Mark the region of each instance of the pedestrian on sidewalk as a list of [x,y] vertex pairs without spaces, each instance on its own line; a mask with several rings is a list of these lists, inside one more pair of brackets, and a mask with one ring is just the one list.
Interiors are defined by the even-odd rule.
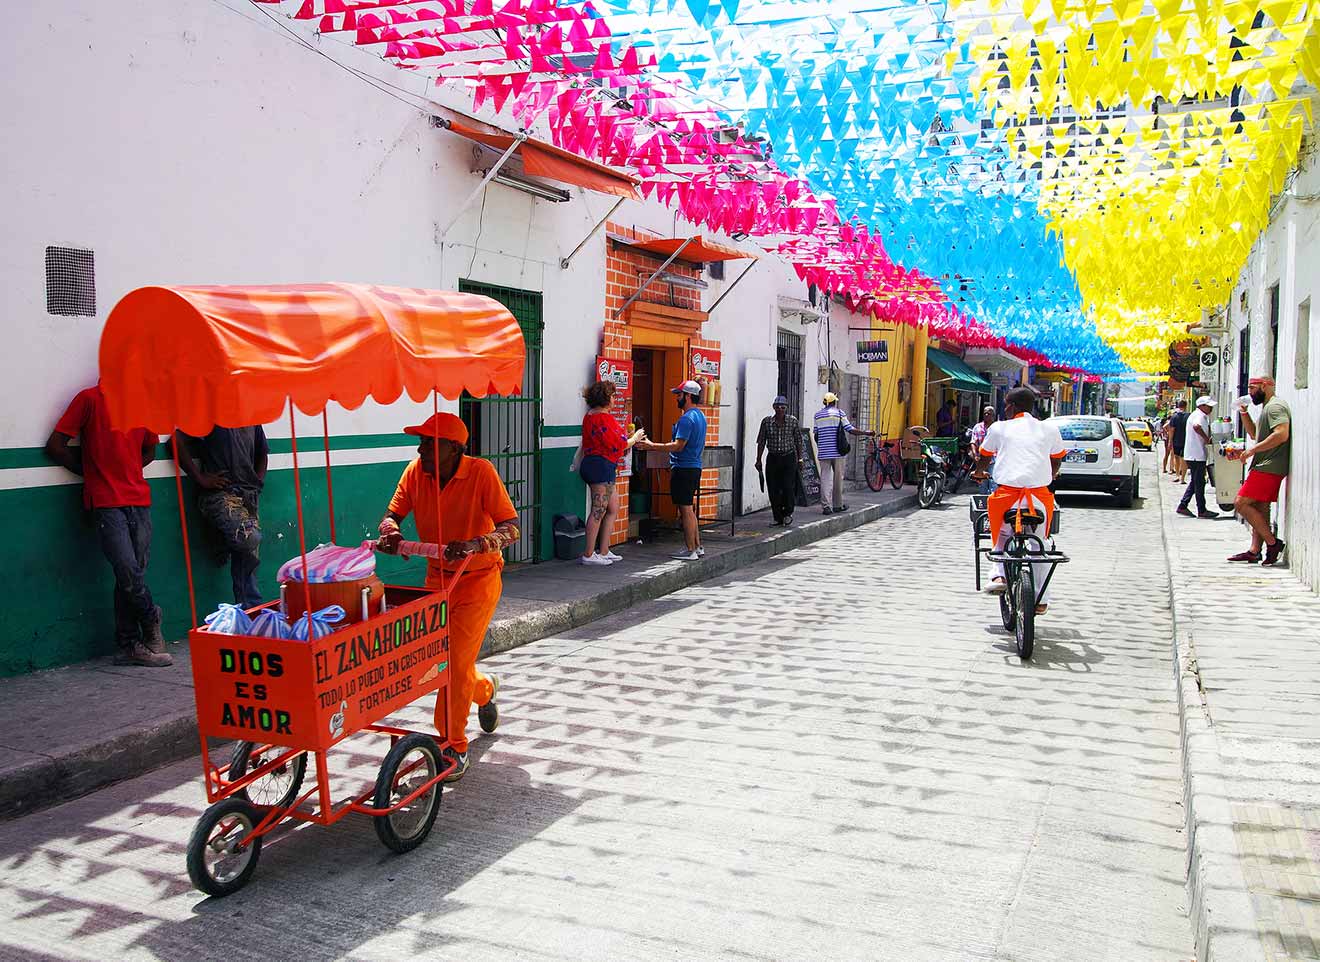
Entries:
[[645,436],[640,428],[629,437],[609,409],[617,386],[611,381],[597,381],[581,392],[589,409],[582,422],[582,455],[578,470],[580,476],[589,489],[591,505],[586,525],[586,553],[579,558],[579,563],[588,566],[606,566],[623,559],[611,550],[610,539],[619,508],[616,480],[618,464],[629,449]]
[[[994,406],[988,405],[983,408],[981,420],[971,429],[971,455],[973,459],[979,459],[981,455],[981,449],[990,426],[996,422],[996,412]],[[979,483],[978,494],[991,494],[995,489],[995,483],[992,476],[993,462],[991,462],[990,473]]]
[[246,609],[257,607],[262,601],[257,579],[262,538],[259,513],[259,504],[268,466],[269,445],[262,426],[239,428],[216,427],[202,439],[176,432],[175,442],[179,467],[198,485],[197,506],[201,515],[218,533],[230,563],[234,603]]
[[702,390],[701,386],[696,380],[687,380],[672,390],[681,414],[674,426],[671,441],[666,443],[643,439],[636,444],[642,450],[665,451],[669,453],[670,479],[670,496],[679,513],[685,544],[684,550],[672,555],[676,560],[695,561],[706,554],[701,544],[695,502],[699,491],[703,461],[702,457],[707,438],[707,421],[699,406]]
[[1262,407],[1258,421],[1253,421],[1244,402],[1239,407],[1245,432],[1254,441],[1238,456],[1251,459],[1250,469],[1236,497],[1235,508],[1252,528],[1252,539],[1250,549],[1230,557],[1229,561],[1259,563],[1266,567],[1278,564],[1287,544],[1275,536],[1270,524],[1270,505],[1278,500],[1280,488],[1290,468],[1290,438],[1291,416],[1289,405],[1275,395],[1275,382],[1271,376],[1250,378],[1248,391],[1251,402]]
[[[792,524],[796,492],[796,479],[803,461],[802,439],[798,421],[794,416],[788,414],[788,399],[782,395],[776,397],[772,404],[773,414],[762,419],[757,438],[756,467],[758,473],[763,472],[771,504],[775,526],[786,526]],[[763,456],[768,450],[768,456],[763,470]]]
[[1204,490],[1208,470],[1209,452],[1211,444],[1210,427],[1210,415],[1215,405],[1214,400],[1207,396],[1197,398],[1195,411],[1189,416],[1184,447],[1184,460],[1190,472],[1191,480],[1176,511],[1179,515],[1193,517],[1188,506],[1194,495],[1197,503],[1196,517],[1203,519],[1216,519],[1220,516],[1218,512],[1207,509]]
[[[146,578],[152,538],[151,495],[142,470],[155,459],[159,438],[141,427],[124,433],[111,427],[104,397],[99,384],[77,393],[47,441],[45,452],[49,458],[84,479],[83,507],[92,511],[100,546],[116,578],[113,594],[115,618],[116,664],[159,667],[172,665],[161,629],[161,610],[154,602]],[[80,447],[71,449],[68,442],[78,437]]]
[[1187,466],[1184,459],[1187,423],[1189,419],[1187,399],[1183,398],[1178,400],[1175,413],[1169,418],[1172,431],[1173,461],[1174,473],[1177,479],[1177,483],[1186,483]]
[[[457,416],[439,412],[419,425],[404,428],[404,433],[419,437],[418,457],[405,467],[379,529],[378,551],[397,553],[402,536],[399,524],[411,513],[421,542],[443,544],[442,557],[428,560],[425,587],[435,590],[448,584],[451,676],[449,689],[438,692],[434,716],[435,729],[449,738],[451,746],[443,751],[455,767],[445,781],[458,781],[468,768],[468,742],[465,731],[472,704],[477,703],[484,730],[493,731],[498,723],[497,693],[500,679],[480,673],[476,667],[479,651],[502,592],[503,549],[520,541],[518,515],[493,464],[465,454],[469,430]],[[456,578],[454,572],[463,558],[470,558],[462,577]]]
[[1163,446],[1162,473],[1175,474],[1173,467],[1173,426],[1171,414],[1166,414],[1161,419],[1159,425],[1159,436],[1162,440]]
[[847,416],[838,406],[838,396],[833,392],[826,392],[822,397],[823,407],[814,414],[814,432],[821,479],[822,513],[826,515],[847,511],[848,507],[843,501],[842,489],[845,457],[851,448],[847,440],[847,434],[874,437],[874,432],[861,431],[851,424]]

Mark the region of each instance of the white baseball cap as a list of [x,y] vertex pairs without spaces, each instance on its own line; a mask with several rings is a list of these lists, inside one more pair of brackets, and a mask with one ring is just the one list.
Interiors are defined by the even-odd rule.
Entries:
[[678,394],[684,393],[696,397],[700,397],[701,393],[701,386],[696,380],[687,380],[675,388],[671,389],[671,393]]
[[1207,396],[1201,396],[1195,401],[1195,406],[1199,407],[1204,406],[1214,407],[1216,403],[1213,399]]

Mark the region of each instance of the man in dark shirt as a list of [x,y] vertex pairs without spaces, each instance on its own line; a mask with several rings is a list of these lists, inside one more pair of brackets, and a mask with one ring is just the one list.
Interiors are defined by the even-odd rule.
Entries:
[[773,414],[762,419],[757,439],[756,469],[762,471],[763,455],[768,449],[769,455],[764,470],[775,526],[792,524],[796,490],[795,479],[803,460],[802,438],[797,418],[787,414],[788,402],[785,396],[777,396],[772,403]]
[[199,486],[198,507],[202,515],[220,534],[231,559],[231,573],[235,603],[245,608],[255,607],[262,602],[256,576],[260,561],[259,552],[262,536],[259,519],[259,501],[267,470],[269,449],[263,427],[215,428],[204,438],[195,438],[179,433],[175,436],[179,465]]
[[1187,425],[1189,417],[1187,400],[1183,398],[1177,402],[1177,409],[1170,419],[1170,423],[1172,427],[1172,443],[1174,455],[1174,472],[1177,476],[1178,483],[1185,483],[1187,470],[1187,465],[1184,459]]

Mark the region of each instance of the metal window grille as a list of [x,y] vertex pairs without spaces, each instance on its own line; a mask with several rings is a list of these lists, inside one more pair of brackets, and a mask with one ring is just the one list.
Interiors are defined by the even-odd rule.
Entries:
[[94,254],[92,250],[52,246],[47,246],[45,254],[45,263],[47,310],[49,314],[68,316],[96,316]]
[[489,297],[505,305],[518,321],[525,339],[526,363],[520,396],[491,396],[479,399],[465,395],[460,401],[460,415],[470,431],[469,452],[493,463],[504,483],[518,513],[521,537],[518,543],[506,549],[506,560],[513,562],[541,562],[541,510],[542,456],[540,440],[542,424],[542,386],[543,306],[541,293],[460,281],[460,291]]
[[[878,379],[844,372],[841,394],[845,412],[854,426],[860,431],[871,431],[877,429],[875,424],[877,401],[880,395],[880,383]],[[865,479],[864,466],[866,451],[866,439],[853,436],[850,440],[852,446],[845,465],[845,480],[860,481]]]
[[804,366],[803,357],[803,336],[779,329],[777,349],[778,375],[778,393],[786,397],[788,401],[788,413],[802,422]]

